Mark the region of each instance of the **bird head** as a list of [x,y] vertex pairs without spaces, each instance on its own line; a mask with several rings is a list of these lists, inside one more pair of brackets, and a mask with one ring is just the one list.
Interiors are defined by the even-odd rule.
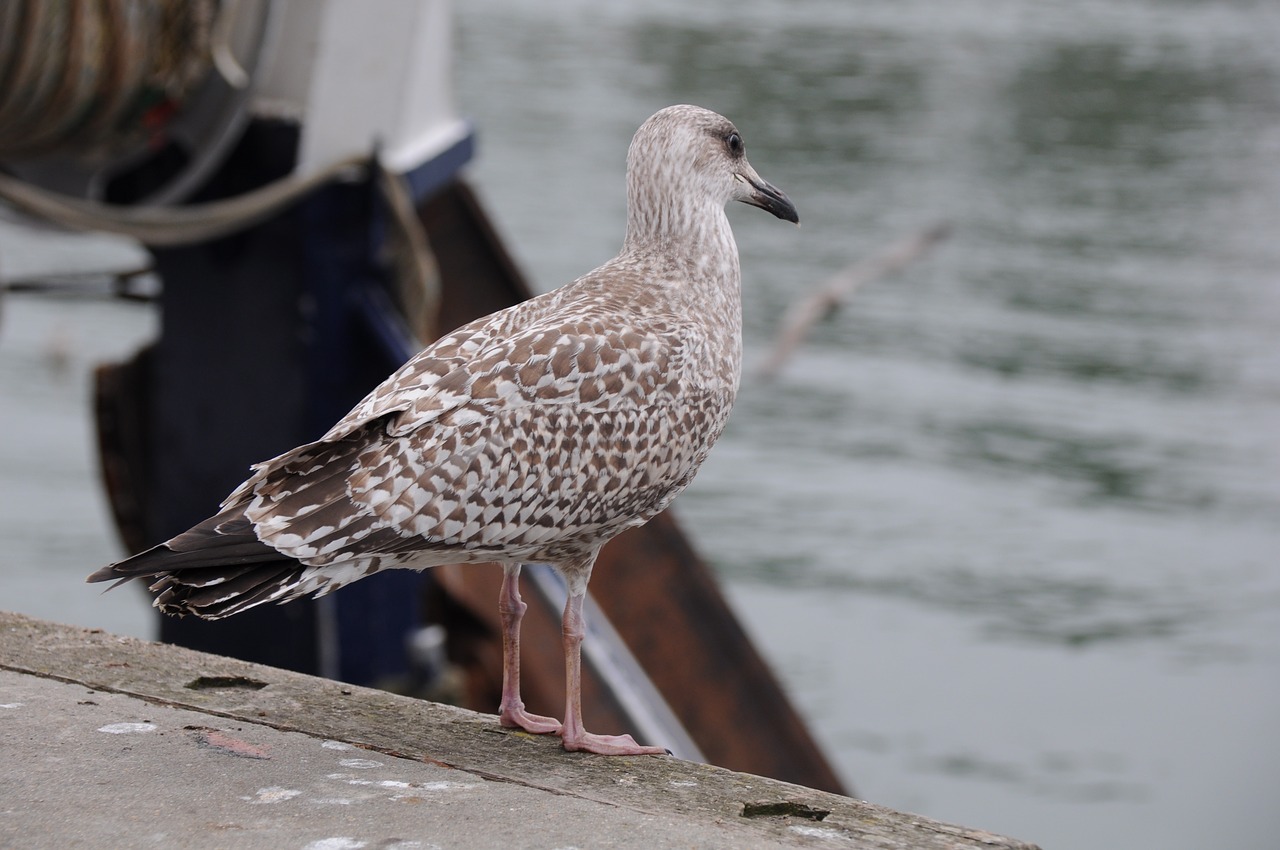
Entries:
[[797,209],[783,192],[761,178],[746,158],[744,139],[732,122],[715,112],[693,105],[674,105],[661,110],[645,121],[635,134],[628,153],[628,186],[633,226],[667,232],[679,226],[683,211],[709,204],[723,208],[729,201],[738,201],[764,209],[781,219],[798,223]]

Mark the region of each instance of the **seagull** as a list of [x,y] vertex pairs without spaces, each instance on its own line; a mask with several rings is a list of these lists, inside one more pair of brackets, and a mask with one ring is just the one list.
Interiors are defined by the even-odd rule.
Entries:
[[[146,580],[161,612],[218,619],[264,603],[325,594],[383,569],[424,569],[442,564],[500,562],[505,570],[499,598],[504,668],[500,725],[561,737],[564,749],[610,755],[662,754],[665,748],[639,745],[630,735],[589,734],[582,723],[580,649],[584,635],[583,604],[594,561],[604,542],[662,512],[690,482],[725,426],[741,377],[740,259],[725,209],[729,201],[745,202],[798,225],[797,209],[783,192],[761,178],[748,162],[741,134],[727,118],[701,107],[677,104],[654,113],[636,132],[627,155],[628,224],[620,254],[597,269],[558,289],[463,325],[425,348],[376,388],[318,440],[251,467],[251,476],[226,498],[217,514],[160,545],[92,573],[88,582]],[[566,697],[563,722],[527,712],[520,696],[520,624],[527,607],[518,590],[522,564],[547,562],[564,577],[569,594],[562,618]]]

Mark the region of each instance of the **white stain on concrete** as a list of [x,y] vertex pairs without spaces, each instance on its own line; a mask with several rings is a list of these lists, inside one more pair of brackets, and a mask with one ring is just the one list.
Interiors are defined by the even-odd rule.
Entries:
[[351,758],[339,760],[339,765],[348,768],[364,770],[377,768],[383,766],[382,762],[368,759]]
[[849,837],[841,831],[825,827],[794,824],[787,827],[789,831],[800,835],[831,840],[849,841]]
[[379,784],[391,788],[404,788],[405,792],[392,795],[391,799],[396,801],[408,799],[424,799],[422,793],[436,793],[449,791],[464,790],[476,787],[474,784],[460,783],[449,781],[435,781],[418,784],[413,784],[393,782],[384,782]]
[[[370,845],[366,841],[350,837],[330,837],[311,842],[304,846],[303,850],[360,850]],[[385,850],[441,850],[440,845],[433,844],[425,845],[415,840],[400,840],[392,839],[378,842],[376,846]]]
[[274,786],[259,789],[253,797],[244,796],[240,798],[255,804],[273,804],[289,800],[301,795],[303,791]]
[[698,782],[693,780],[672,780],[668,782],[670,786],[678,788],[698,787]]
[[311,842],[305,845],[304,850],[359,850],[368,846],[367,842],[349,837],[330,837]]
[[321,745],[324,749],[343,751],[349,751],[355,748],[351,745],[343,742],[332,740],[324,740]]
[[[359,778],[347,773],[331,773],[326,775],[326,779],[338,781],[354,786],[367,787],[376,787],[393,791],[406,792],[393,795],[391,799],[398,800],[418,796],[424,792],[434,793],[459,790],[465,790],[477,787],[476,783],[463,783],[447,780],[439,780],[417,784],[400,780],[375,780]],[[394,846],[411,847],[406,844]]]
[[430,791],[464,790],[476,787],[476,784],[452,782],[448,780],[428,782],[415,787],[421,790]]
[[110,734],[131,734],[144,733],[154,731],[157,727],[155,724],[143,722],[122,722],[120,723],[109,724],[98,728],[97,731]]
[[22,707],[24,703],[0,703],[0,709],[16,709]]

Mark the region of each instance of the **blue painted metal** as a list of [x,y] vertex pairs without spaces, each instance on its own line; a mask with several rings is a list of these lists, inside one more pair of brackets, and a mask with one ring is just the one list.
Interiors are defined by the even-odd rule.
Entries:
[[[304,234],[303,260],[309,305],[311,338],[308,348],[309,416],[317,436],[348,411],[364,394],[413,355],[420,346],[393,300],[390,277],[377,258],[387,230],[385,206],[378,198],[373,176],[360,184],[336,184],[324,188],[303,204]],[[403,675],[409,670],[408,639],[423,624],[418,605],[431,574],[411,571],[391,571],[374,575],[345,589],[320,608],[321,668],[324,675],[359,684],[372,684]],[[475,151],[471,133],[452,147],[404,176],[416,206],[451,181]]]
[[[146,475],[146,535],[150,544],[164,540],[203,520],[243,477],[248,465],[318,437],[418,348],[394,305],[389,271],[380,261],[387,214],[373,175],[362,181],[329,183],[271,219],[245,231],[203,244],[154,250],[163,281],[161,337],[149,379]],[[229,621],[162,618],[160,634],[165,641],[362,684],[374,684],[409,670],[406,640],[421,623],[417,606],[426,576],[406,570],[376,575],[328,598],[255,608]],[[255,118],[230,157],[196,196],[196,200],[236,196],[290,173],[296,163],[297,125]],[[475,150],[471,134],[406,175],[416,204],[450,183]]]
[[430,160],[403,175],[409,186],[409,190],[416,203],[430,197],[454,179],[459,171],[475,156],[475,131],[468,123],[468,130],[460,140]]

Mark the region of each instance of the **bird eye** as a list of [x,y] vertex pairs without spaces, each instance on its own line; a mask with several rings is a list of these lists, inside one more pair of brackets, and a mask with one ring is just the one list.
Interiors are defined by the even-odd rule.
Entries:
[[725,139],[726,146],[731,154],[736,157],[742,155],[744,151],[744,145],[739,135],[735,132],[729,134]]

